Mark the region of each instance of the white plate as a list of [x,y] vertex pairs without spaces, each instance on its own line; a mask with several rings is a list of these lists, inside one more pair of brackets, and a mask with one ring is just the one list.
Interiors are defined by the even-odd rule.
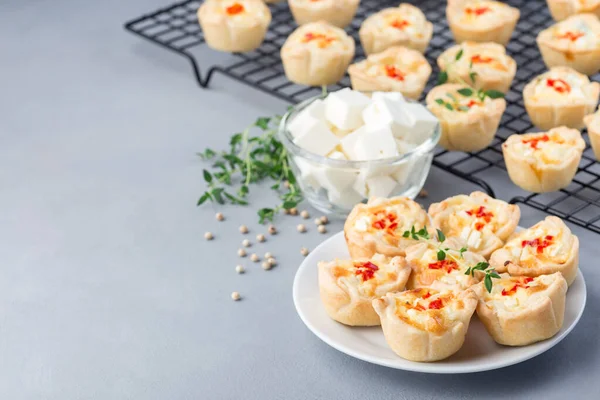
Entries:
[[342,231],[324,242],[311,252],[301,265],[296,274],[293,289],[294,304],[301,319],[311,331],[326,343],[338,350],[361,360],[397,369],[430,373],[467,373],[491,370],[515,364],[532,358],[548,350],[560,342],[575,327],[583,312],[586,300],[586,286],[581,270],[568,290],[564,322],[562,329],[553,338],[524,347],[509,347],[496,344],[475,315],[471,321],[465,343],[459,351],[448,359],[432,363],[422,363],[405,360],[396,355],[388,346],[380,327],[349,327],[334,321],[328,317],[320,300],[318,284],[317,263],[324,260],[332,260],[336,258],[350,258]]

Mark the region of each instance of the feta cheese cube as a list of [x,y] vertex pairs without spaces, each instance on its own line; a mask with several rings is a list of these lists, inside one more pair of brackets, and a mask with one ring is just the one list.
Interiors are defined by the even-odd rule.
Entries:
[[312,153],[323,156],[327,154],[335,148],[340,143],[339,139],[335,136],[323,121],[318,121],[318,122],[309,126],[305,127],[301,134],[294,139],[294,143]]
[[358,160],[375,160],[397,156],[398,152],[392,131],[389,127],[380,127],[380,128],[359,136],[355,142],[354,151]]
[[383,126],[391,128],[394,137],[403,138],[408,135],[413,126],[413,121],[403,112],[403,108],[407,103],[394,102],[384,98],[380,98],[374,101],[364,109],[362,117],[366,126],[370,128],[378,128]]
[[416,144],[410,143],[404,140],[400,139],[396,139],[396,143],[399,154],[404,154],[409,153],[414,150],[417,146]]
[[363,135],[369,132],[366,126],[362,126],[351,133],[340,139],[341,147],[343,151],[350,160],[358,160],[358,157],[355,151],[355,146],[358,139]]
[[346,88],[329,94],[325,101],[325,118],[332,124],[342,130],[355,130],[363,124],[362,117],[362,110],[370,103],[370,99],[365,95],[357,91]]
[[329,158],[337,160],[347,160],[347,157],[343,154],[345,153],[335,150],[330,153],[326,156]]
[[356,192],[364,198],[368,198],[368,194],[367,181],[366,183],[367,176],[364,169],[358,175],[355,180],[352,187],[354,190]]
[[318,171],[318,167],[312,165],[307,161],[299,157],[294,157],[293,161],[299,169],[300,174],[297,178],[301,186],[309,186],[316,190],[317,190],[321,187],[316,177],[316,172]]
[[363,200],[363,197],[350,188],[341,192],[331,191],[328,192],[328,198],[331,203],[341,208],[350,209]]
[[310,104],[300,112],[294,116],[294,118],[290,121],[288,125],[288,129],[294,138],[304,131],[306,126],[313,124],[316,122],[324,119],[324,114],[325,106],[323,100],[317,99]]
[[478,230],[473,230],[469,236],[467,241],[467,245],[475,249],[479,248],[479,247],[481,243],[481,232],[477,231]]
[[400,165],[396,167],[395,171],[391,174],[392,178],[396,180],[396,182],[400,185],[405,185],[409,177],[413,167],[413,161],[407,161],[407,162]]
[[397,184],[395,180],[388,176],[376,176],[367,179],[366,181],[369,193],[369,197],[388,197],[393,191]]
[[372,95],[372,100],[376,100],[383,99],[388,100],[394,102],[405,102],[405,99],[403,95],[399,92],[374,92]]
[[412,123],[412,128],[404,139],[415,144],[421,144],[430,137],[431,137],[435,128],[439,123],[439,121],[427,108],[420,104],[416,103],[405,103],[403,106],[403,110]]

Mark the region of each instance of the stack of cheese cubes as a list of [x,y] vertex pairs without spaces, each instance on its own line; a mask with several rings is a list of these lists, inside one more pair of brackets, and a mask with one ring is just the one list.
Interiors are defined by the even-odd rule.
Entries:
[[[370,97],[360,92],[347,88],[331,93],[323,100],[315,100],[300,112],[290,121],[288,128],[296,145],[312,153],[337,160],[370,161],[397,157],[412,150],[430,137],[439,121],[425,107],[417,103],[406,102],[400,93],[392,92],[374,92]],[[294,160],[300,171],[300,182],[305,186],[310,186],[315,190],[326,189],[329,202],[344,208],[351,207],[365,198],[374,196],[387,197],[398,187],[405,184],[414,162],[407,162],[400,165],[382,164],[353,168],[320,164],[296,156]]]

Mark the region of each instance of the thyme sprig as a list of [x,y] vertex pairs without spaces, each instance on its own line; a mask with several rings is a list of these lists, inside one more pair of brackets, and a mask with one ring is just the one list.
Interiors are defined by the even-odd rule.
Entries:
[[[464,247],[457,251],[444,246],[443,245],[446,239],[445,235],[441,230],[437,229],[434,239],[438,240],[433,242],[432,238],[425,228],[417,231],[413,225],[410,230],[405,231],[402,236],[405,238],[410,238],[425,243],[429,246],[435,248],[437,251],[437,260],[442,261],[448,258],[460,265],[460,264],[464,264],[464,254],[468,249]],[[481,271],[485,273],[484,282],[485,287],[488,292],[491,292],[493,284],[492,279],[493,278],[499,279],[500,277],[493,268],[491,270],[488,262],[480,262],[473,266],[467,268],[465,275],[475,276],[475,271]],[[458,252],[458,258],[454,253]]]
[[[466,97],[470,97],[474,96],[482,102],[488,97],[492,99],[503,98],[504,94],[496,90],[484,90],[480,89],[476,91],[470,87],[466,87],[458,90],[457,91],[461,96]],[[456,110],[461,111],[469,111],[469,107],[464,105],[460,105],[457,99],[450,92],[445,95],[451,100],[449,101],[441,98],[435,99],[435,102],[443,106],[452,111]]]
[[[200,197],[197,203],[198,207],[208,201],[224,204],[248,205],[247,197],[250,191],[250,185],[270,180],[274,182],[270,188],[277,192],[281,201],[279,205],[269,208],[262,208],[258,210],[259,222],[272,221],[277,213],[282,209],[290,209],[295,207],[302,201],[303,197],[287,158],[287,152],[282,143],[277,140],[276,135],[280,117],[276,116],[272,118],[261,117],[253,124],[240,133],[234,134],[230,139],[228,151],[218,152],[209,148],[198,154],[203,160],[212,162],[211,170],[203,169],[203,178],[207,185],[207,189]],[[251,137],[251,131],[258,128],[261,134]]]

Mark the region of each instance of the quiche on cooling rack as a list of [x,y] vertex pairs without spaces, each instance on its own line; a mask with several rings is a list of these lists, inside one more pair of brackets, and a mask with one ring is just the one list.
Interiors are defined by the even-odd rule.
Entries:
[[600,17],[600,0],[547,0],[547,3],[553,18],[558,21],[563,20],[572,15],[583,13],[592,13]]
[[600,93],[600,82],[590,82],[588,77],[568,67],[553,67],[548,71],[538,76],[526,85],[523,91],[523,98],[527,112],[533,124],[541,129],[546,130],[564,125],[570,128],[581,129],[584,125],[583,119],[588,114],[594,113]]
[[561,274],[557,272],[550,275],[542,275],[537,277],[511,276],[504,273],[500,280],[495,278],[491,293],[487,292],[481,283],[477,285],[479,300],[477,307],[477,314],[489,333],[497,343],[512,346],[523,346],[547,339],[555,335],[563,325],[567,287],[567,283]]
[[539,132],[524,134],[513,134],[502,145],[503,155],[510,179],[518,186],[525,190],[537,193],[552,192],[568,186],[574,178],[585,147],[585,143],[578,130],[565,127],[553,128],[547,132]]
[[406,197],[382,198],[373,197],[365,204],[357,204],[347,218],[344,227],[344,233],[349,252],[352,258],[370,257],[377,253],[383,254],[387,256],[404,256],[406,248],[414,244],[414,240],[403,236],[404,232],[414,227],[418,230],[425,229],[432,232],[433,228],[430,224],[428,215],[418,203]]
[[430,65],[421,53],[412,49],[400,46],[393,46],[380,53],[370,55],[364,60],[349,66],[348,71],[353,89],[366,92],[383,91],[391,91],[400,92],[406,97],[417,100],[423,91],[432,70]]
[[448,0],[446,12],[449,27],[453,34],[455,40],[458,44],[464,41],[489,42],[494,42],[505,45],[509,42],[510,38],[520,16],[520,11],[516,8],[511,7],[499,1],[481,0]]
[[596,113],[588,115],[584,117],[584,122],[587,128],[588,132],[588,136],[596,158],[598,160],[600,160],[600,107]]
[[359,31],[360,40],[366,54],[378,53],[392,46],[403,46],[411,48],[424,53],[428,46],[433,33],[433,24],[427,20],[422,11],[418,8],[405,2],[394,8],[386,8],[368,17],[362,24]]
[[429,287],[440,290],[464,290],[479,282],[482,274],[478,271],[472,275],[465,272],[468,268],[483,262],[487,262],[485,258],[479,254],[468,251],[460,251],[464,243],[457,238],[448,238],[443,243],[443,247],[449,249],[445,251],[446,255],[443,260],[438,260],[438,249],[432,246],[428,243],[419,243],[409,247],[406,250],[406,260],[411,268],[412,272],[406,288],[411,289]]
[[403,257],[390,258],[376,253],[372,258],[359,258],[351,260],[336,260],[328,262],[318,262],[318,273],[320,296],[328,315],[333,319],[341,323],[352,326],[375,326],[380,325],[380,320],[372,305],[372,300],[383,296],[389,292],[403,291],[411,271]]
[[439,203],[433,203],[429,208],[429,214],[433,220],[433,224],[438,227],[448,237],[458,237],[466,242],[468,249],[485,257],[489,257],[493,251],[503,246],[504,242],[517,228],[520,217],[520,210],[518,206],[509,204],[501,200],[495,199],[482,192],[474,192],[469,195],[458,195],[447,199]]
[[380,317],[384,335],[388,344],[394,352],[403,358],[414,361],[429,362],[445,359],[458,351],[463,345],[471,318],[477,306],[478,299],[476,293],[470,289],[460,292],[446,291],[442,292],[429,288],[421,288],[397,293],[389,293],[383,297],[373,300],[373,307]]
[[333,25],[343,28],[350,24],[356,13],[360,0],[288,0],[290,10],[297,24],[301,25],[312,22],[325,21]]
[[441,131],[440,146],[448,150],[469,152],[481,150],[490,145],[498,128],[501,118],[506,108],[506,101],[502,98],[492,98],[481,92],[462,84],[447,83],[434,87],[428,94],[426,98],[427,107],[440,121]]
[[504,46],[493,42],[481,43],[467,41],[448,48],[438,57],[437,62],[439,68],[447,73],[449,82],[466,84],[477,89],[488,90],[496,90],[505,93],[509,90],[517,70],[517,65],[514,59],[506,54]]
[[537,37],[537,42],[544,61],[548,67],[561,66],[571,67],[577,71],[586,75],[592,75],[600,70],[600,20],[594,14],[582,14],[572,16],[540,32]]
[[507,272],[513,276],[526,276],[533,277],[560,272],[569,286],[574,280],[578,270],[579,248],[579,240],[559,217],[549,216],[532,227],[516,233],[504,246],[493,253],[490,259],[490,264],[497,272]]
[[206,0],[199,8],[197,14],[207,45],[214,49],[227,52],[246,52],[254,50],[262,44],[271,20],[271,14],[269,9],[262,0]]
[[300,26],[288,37],[281,49],[281,57],[285,73],[288,79],[294,83],[315,86],[327,85],[335,83],[343,77],[349,64],[354,56],[355,48],[354,40],[342,29],[325,22],[314,22]]

